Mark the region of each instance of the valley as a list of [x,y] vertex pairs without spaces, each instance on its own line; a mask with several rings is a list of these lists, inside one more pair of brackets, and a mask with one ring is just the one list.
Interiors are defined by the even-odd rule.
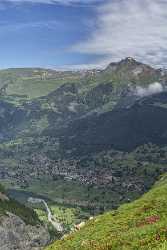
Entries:
[[47,225],[53,240],[63,236],[56,233],[52,226],[48,221],[46,207],[41,204],[31,204],[27,201],[29,197],[45,201],[51,213],[63,226],[67,234],[76,224],[113,209],[117,209],[120,205],[134,201],[150,189],[158,178],[167,171],[167,74],[165,70],[155,69],[132,58],[126,58],[117,63],[111,63],[105,70],[71,71],[64,72],[37,68],[0,70],[0,181],[5,187],[10,198],[14,199],[36,211],[40,220]]
[[0,165],[0,250],[167,250],[167,52],[167,0],[0,0]]

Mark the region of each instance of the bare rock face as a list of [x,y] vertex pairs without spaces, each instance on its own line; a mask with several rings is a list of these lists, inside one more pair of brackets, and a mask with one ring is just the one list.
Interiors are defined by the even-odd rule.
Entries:
[[26,225],[22,219],[21,220],[18,216],[11,214],[6,215],[8,216],[4,216],[0,217],[0,250],[40,250],[49,243],[50,237],[48,232],[46,228],[42,226],[41,225],[37,226]]
[[1,192],[0,193],[0,200],[3,201],[9,201],[9,199],[6,195]]

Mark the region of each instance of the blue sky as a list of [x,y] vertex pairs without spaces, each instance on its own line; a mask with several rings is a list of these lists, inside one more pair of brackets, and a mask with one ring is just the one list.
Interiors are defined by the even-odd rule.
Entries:
[[132,56],[141,61],[146,62],[158,67],[166,67],[167,61],[167,15],[166,11],[167,7],[167,0],[0,0],[0,68],[17,67],[32,67],[36,66],[40,67],[59,68],[80,68],[103,67],[112,61],[116,61],[128,56]]
[[[92,2],[87,4],[79,2],[66,4],[62,3],[42,3],[42,1],[27,2],[23,0],[24,1],[3,1],[0,6],[0,52],[1,58],[0,63],[0,67],[23,67],[28,66],[53,67],[70,65],[86,64],[92,62],[98,56],[91,54],[81,53],[77,51],[76,52],[71,49],[74,45],[81,41],[86,40],[89,35],[92,31],[96,16],[95,6]],[[97,7],[98,2],[96,4]]]

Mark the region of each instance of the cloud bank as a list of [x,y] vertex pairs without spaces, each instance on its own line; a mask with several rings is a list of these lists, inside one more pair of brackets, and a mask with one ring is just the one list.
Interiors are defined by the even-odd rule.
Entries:
[[102,64],[106,64],[112,61],[116,61],[129,56],[153,65],[158,67],[166,66],[167,60],[167,13],[167,0],[110,0],[109,3],[97,8],[97,21],[91,35],[87,39],[76,44],[71,49],[80,53],[86,53],[88,54],[105,56],[105,58],[97,63]]
[[149,96],[154,94],[163,92],[164,90],[164,88],[161,83],[157,82],[150,84],[149,86],[145,88],[138,86],[136,87],[135,94],[136,95],[140,97],[144,97]]
[[101,0],[3,0],[4,4],[6,2],[15,3],[19,3],[21,4],[26,3],[41,4],[56,4],[56,3],[65,5],[78,4],[91,4],[93,3],[103,1]]

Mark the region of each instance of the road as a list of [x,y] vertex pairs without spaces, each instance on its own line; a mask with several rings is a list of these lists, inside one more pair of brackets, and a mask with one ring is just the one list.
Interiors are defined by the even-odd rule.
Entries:
[[48,216],[48,220],[58,232],[63,232],[63,228],[61,224],[62,223],[59,223],[57,219],[53,216],[51,211],[46,201],[42,199],[30,197],[28,198],[28,202],[33,203],[31,204],[43,203],[46,209]]

